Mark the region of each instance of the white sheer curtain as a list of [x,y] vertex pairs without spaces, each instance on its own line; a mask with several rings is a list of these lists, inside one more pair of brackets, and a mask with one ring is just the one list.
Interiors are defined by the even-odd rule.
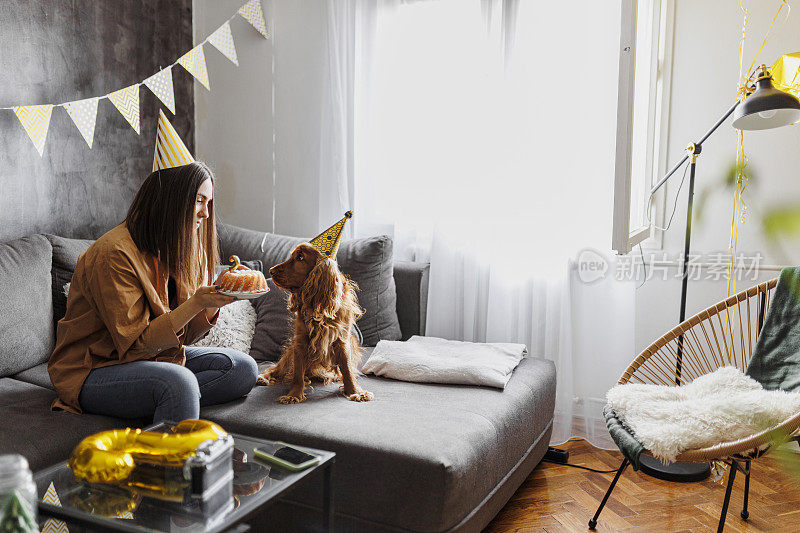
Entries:
[[[319,182],[319,198],[324,199],[318,203],[318,219],[321,224],[339,219],[352,206],[353,156],[353,99],[355,79],[354,55],[356,32],[355,16],[357,0],[327,0],[325,6],[327,13],[326,28],[327,32],[324,62],[324,87],[320,123],[321,132]],[[352,227],[345,226],[346,235],[353,237]]]
[[[427,335],[463,340],[524,342],[533,356],[554,360],[558,374],[556,421],[552,442],[560,444],[572,436],[584,436],[597,445],[612,447],[601,416],[604,395],[633,356],[634,290],[632,282],[615,281],[610,245],[620,3],[579,0],[570,3],[496,0],[357,1],[353,14],[353,119],[344,135],[352,135],[354,220],[356,235],[387,233],[395,238],[395,258],[431,262]],[[607,276],[590,284],[580,281],[573,258],[589,246],[607,257]],[[330,20],[341,20],[345,3],[328,2]]]

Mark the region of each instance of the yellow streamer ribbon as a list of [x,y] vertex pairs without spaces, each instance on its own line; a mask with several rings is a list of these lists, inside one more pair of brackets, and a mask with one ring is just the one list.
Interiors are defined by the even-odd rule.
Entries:
[[[743,195],[748,186],[749,178],[746,171],[748,160],[744,150],[742,130],[736,130],[736,158],[735,177],[736,181],[733,200],[729,252],[729,260],[727,282],[727,296],[729,297],[736,292],[736,279],[735,272],[736,255],[738,251],[738,235],[739,225],[746,223],[747,207]],[[738,101],[742,101],[753,91],[749,85],[758,58],[768,41],[786,25],[792,7],[787,0],[781,0],[777,10],[771,21],[763,40],[760,46],[755,54],[747,71],[743,71],[744,46],[747,36],[748,12],[746,0],[739,0],[740,8],[743,14],[741,36],[739,42],[739,78],[736,97]],[[733,341],[734,337],[733,322],[730,318],[731,307],[726,312],[726,331],[730,336],[731,342],[728,348],[728,363],[730,363],[734,345]],[[786,7],[784,22],[773,32],[774,26],[785,6]]]

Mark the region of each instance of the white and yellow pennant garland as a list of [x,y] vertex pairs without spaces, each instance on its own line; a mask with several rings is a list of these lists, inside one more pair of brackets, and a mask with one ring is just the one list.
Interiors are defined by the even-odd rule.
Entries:
[[166,68],[138,83],[104,95],[66,103],[4,107],[0,110],[13,110],[38,152],[42,157],[53,108],[63,106],[89,147],[92,148],[99,100],[108,99],[118,110],[136,132],[140,134],[139,89],[143,84],[175,115],[175,101],[172,68],[178,63],[205,87],[210,90],[210,84],[203,46],[208,42],[238,67],[238,59],[229,22],[237,15],[241,16],[266,38],[270,38],[264,18],[260,0],[250,0],[245,4],[206,39]]
[[238,66],[238,59],[229,22],[225,22],[222,26],[209,36],[208,41],[211,44],[236,65]]
[[269,37],[264,18],[260,1],[256,0],[251,0],[244,5],[238,10],[238,14],[244,18],[257,30],[266,38],[270,38]]
[[107,97],[109,99],[138,134],[140,133],[139,92],[139,84],[135,84],[130,86],[108,94]]
[[164,103],[173,115],[175,114],[175,100],[173,86],[172,72],[171,67],[163,70],[144,80],[143,83]]
[[195,77],[206,89],[210,89],[208,73],[202,44],[197,46],[176,61]]
[[14,112],[22,124],[31,140],[34,144],[41,157],[42,157],[53,106],[54,105],[48,104],[43,105],[23,106],[16,106],[12,108]]
[[97,111],[99,98],[96,97],[64,104],[65,109],[75,124],[86,141],[90,149],[92,148],[95,128]]

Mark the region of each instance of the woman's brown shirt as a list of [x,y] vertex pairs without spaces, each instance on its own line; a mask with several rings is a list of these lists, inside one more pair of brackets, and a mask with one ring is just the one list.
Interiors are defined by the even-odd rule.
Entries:
[[[157,271],[156,262],[152,255],[138,251],[124,222],[103,235],[79,257],[70,286],[65,317],[58,322],[56,345],[48,364],[48,372],[58,395],[51,408],[82,413],[78,399],[84,381],[92,369],[139,360],[162,361],[185,365],[184,345],[193,343],[204,336],[216,321],[217,315],[209,323],[204,309],[176,334],[171,324],[168,288],[169,276],[161,269]],[[187,287],[177,282],[173,308],[187,300],[191,296]]]

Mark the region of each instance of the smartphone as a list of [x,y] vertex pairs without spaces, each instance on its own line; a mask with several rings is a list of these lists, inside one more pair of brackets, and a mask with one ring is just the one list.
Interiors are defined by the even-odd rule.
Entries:
[[264,446],[254,448],[253,453],[255,457],[277,465],[291,471],[298,471],[303,470],[317,464],[320,460],[319,456],[313,455],[302,451],[280,442],[276,442],[272,445]]

